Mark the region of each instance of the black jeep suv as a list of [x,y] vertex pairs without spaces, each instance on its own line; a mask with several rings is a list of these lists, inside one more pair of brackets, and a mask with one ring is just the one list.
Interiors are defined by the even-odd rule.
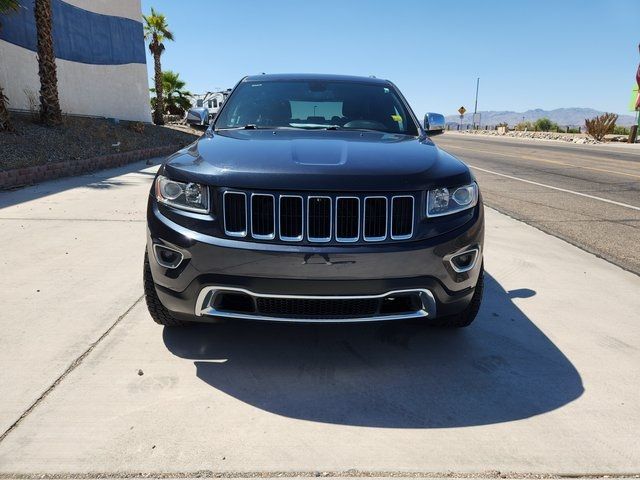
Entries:
[[427,114],[423,128],[394,84],[382,79],[325,75],[252,75],[240,81],[205,134],[198,141],[169,157],[159,170],[150,193],[147,217],[148,229],[144,276],[147,305],[155,322],[173,327],[193,321],[214,321],[220,318],[297,322],[345,322],[405,320],[456,327],[468,326],[477,314],[483,291],[482,251],[484,231],[483,208],[477,183],[467,165],[435,146],[428,136],[437,121],[444,128],[442,115]]

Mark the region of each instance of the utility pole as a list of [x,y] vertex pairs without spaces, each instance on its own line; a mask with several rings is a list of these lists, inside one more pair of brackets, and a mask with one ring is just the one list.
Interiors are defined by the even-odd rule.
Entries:
[[474,124],[474,130],[476,127],[476,120],[478,96],[479,86],[479,82],[480,78],[478,76],[477,78],[476,90],[475,99],[474,114],[473,118]]

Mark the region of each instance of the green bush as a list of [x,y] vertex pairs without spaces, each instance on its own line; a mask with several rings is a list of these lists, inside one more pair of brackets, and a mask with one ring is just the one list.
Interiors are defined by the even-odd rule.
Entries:
[[522,131],[526,130],[529,131],[541,131],[545,132],[552,131],[558,131],[559,127],[558,125],[547,118],[541,118],[534,122],[528,121],[520,122],[515,126],[515,130]]
[[554,131],[558,131],[558,125],[547,118],[544,117],[539,119],[535,122],[534,127],[536,130],[545,132]]
[[627,135],[627,137],[630,133],[630,129],[628,127],[620,126],[616,125],[614,128],[613,133],[617,135]]

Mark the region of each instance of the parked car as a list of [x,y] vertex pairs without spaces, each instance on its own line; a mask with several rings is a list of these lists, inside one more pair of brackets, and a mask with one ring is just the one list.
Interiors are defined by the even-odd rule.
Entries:
[[220,318],[296,322],[348,322],[402,320],[461,328],[473,322],[482,300],[484,216],[480,190],[468,166],[432,143],[428,135],[442,132],[441,116],[428,113],[422,126],[395,85],[387,80],[346,76],[289,74],[249,76],[239,81],[204,137],[168,158],[159,170],[150,191],[147,216],[148,232],[144,271],[146,301],[152,318],[161,325],[178,326],[194,321],[213,322]]

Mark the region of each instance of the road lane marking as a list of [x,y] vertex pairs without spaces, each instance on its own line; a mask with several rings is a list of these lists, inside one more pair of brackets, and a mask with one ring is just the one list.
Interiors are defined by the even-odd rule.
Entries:
[[640,175],[621,172],[611,170],[572,164],[564,162],[558,161],[541,159],[534,156],[522,154],[508,154],[472,148],[456,146],[453,145],[446,148],[454,148],[489,154],[514,158],[528,159],[536,161],[572,167],[580,169],[584,169],[603,172],[632,177],[640,179]]
[[[492,143],[495,145],[499,144],[503,147],[511,146],[537,148],[542,149],[546,147],[564,148],[570,151],[565,153],[572,156],[600,158],[601,154],[615,154],[628,155],[632,157],[640,155],[640,149],[630,148],[627,145],[617,148],[612,145],[607,145],[611,148],[606,149],[604,145],[590,144],[575,144],[571,142],[560,141],[558,142],[546,142],[546,144],[537,140],[531,142],[517,137],[506,137],[513,142],[505,141],[501,138],[489,137],[475,138],[471,139],[467,137],[462,141],[476,141],[486,145]],[[635,162],[639,160],[635,159],[618,159],[615,161],[628,162]],[[451,140],[450,136],[447,140]]]
[[612,204],[633,210],[640,211],[640,207],[618,202],[612,200],[583,193],[557,187],[516,177],[485,169],[469,164],[474,169],[495,175],[526,183],[551,189],[584,197],[603,202]]

